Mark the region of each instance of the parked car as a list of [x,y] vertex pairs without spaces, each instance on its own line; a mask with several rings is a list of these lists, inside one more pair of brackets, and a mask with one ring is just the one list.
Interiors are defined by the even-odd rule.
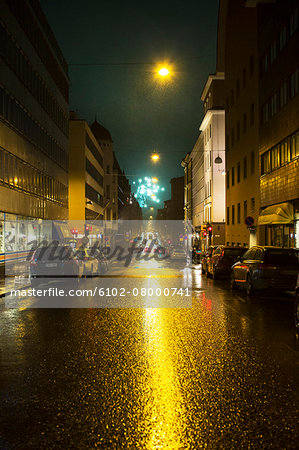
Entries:
[[80,276],[80,268],[79,261],[74,256],[74,250],[69,246],[61,246],[63,245],[55,246],[52,245],[48,246],[40,247],[34,251],[29,266],[31,284],[33,287],[38,285],[50,278],[56,279],[70,277],[76,277]]
[[296,331],[298,338],[299,336],[299,273],[298,273],[296,286],[295,293],[294,311],[294,315]]
[[202,266],[202,274],[203,274],[207,273],[207,277],[208,275],[207,270],[209,258],[212,256],[213,250],[217,247],[215,246],[209,246],[205,253],[202,254],[201,262]]
[[267,289],[274,289],[280,291],[295,291],[296,284],[299,268],[299,262],[295,250],[290,248],[286,248],[262,246],[254,246],[248,250],[232,268],[231,281],[231,288],[234,289],[238,287],[246,288],[248,297],[259,291]]
[[249,249],[245,247],[236,247],[220,245],[214,249],[211,256],[207,261],[207,274],[211,276],[215,279],[220,276],[229,276],[231,271],[232,265]]

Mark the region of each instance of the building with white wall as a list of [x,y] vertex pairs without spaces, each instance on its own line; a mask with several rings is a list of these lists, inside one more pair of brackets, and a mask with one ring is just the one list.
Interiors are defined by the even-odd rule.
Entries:
[[202,136],[201,140],[203,149],[201,158],[202,164],[199,166],[203,172],[203,180],[204,186],[201,187],[201,197],[204,196],[203,207],[203,224],[210,224],[213,228],[210,242],[215,245],[225,243],[225,163],[226,159],[225,144],[225,113],[223,105],[224,101],[223,97],[224,73],[218,73],[215,75],[209,75],[203,90],[201,98],[204,103],[204,108],[205,114],[201,124],[200,129]]

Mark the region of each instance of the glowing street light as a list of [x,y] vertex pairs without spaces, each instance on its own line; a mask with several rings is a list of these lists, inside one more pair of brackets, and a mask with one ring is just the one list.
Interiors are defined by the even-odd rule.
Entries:
[[155,162],[157,162],[160,158],[160,157],[157,153],[153,153],[151,157],[151,159]]
[[168,76],[170,72],[168,68],[167,67],[163,67],[158,70],[158,74],[163,77],[164,77]]
[[152,181],[153,183],[157,183],[158,182],[158,178],[154,177],[153,176]]

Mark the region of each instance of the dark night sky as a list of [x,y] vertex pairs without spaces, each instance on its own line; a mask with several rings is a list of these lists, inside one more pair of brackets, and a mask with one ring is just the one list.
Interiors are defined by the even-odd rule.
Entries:
[[[134,62],[139,63],[171,61],[175,70],[175,77],[171,82],[160,84],[154,77],[154,65],[106,66],[70,66],[70,108],[76,110],[80,117],[91,123],[96,115],[99,122],[110,130],[114,143],[114,149],[121,166],[129,175],[144,176],[157,176],[166,189],[163,199],[169,197],[169,178],[184,175],[179,161],[191,150],[198,136],[198,130],[202,117],[201,93],[208,74],[215,73],[218,0],[190,0],[186,1],[170,0],[145,2],[141,1],[89,0],[41,0],[40,2],[68,63],[105,63]],[[154,166],[149,156],[154,148],[161,154],[161,161]]]

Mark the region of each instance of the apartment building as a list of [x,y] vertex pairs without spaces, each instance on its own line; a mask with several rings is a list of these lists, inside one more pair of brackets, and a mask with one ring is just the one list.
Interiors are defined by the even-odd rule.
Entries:
[[259,98],[260,118],[259,137],[261,213],[259,219],[261,239],[265,244],[292,247],[299,247],[299,97],[299,84],[298,80],[299,62],[298,55],[299,47],[298,2],[294,0],[284,1],[279,0],[272,4],[258,4],[259,68],[260,73],[259,84]]
[[68,137],[69,81],[67,64],[38,2],[25,0],[20,2],[5,0],[0,1],[1,16],[0,31],[1,35],[0,88],[0,253],[11,251],[19,251],[26,248],[26,241],[41,237],[50,238],[52,229],[46,229],[46,223],[35,225],[30,224],[35,219],[68,219]]

